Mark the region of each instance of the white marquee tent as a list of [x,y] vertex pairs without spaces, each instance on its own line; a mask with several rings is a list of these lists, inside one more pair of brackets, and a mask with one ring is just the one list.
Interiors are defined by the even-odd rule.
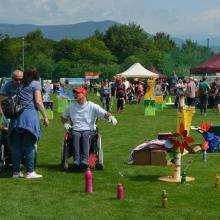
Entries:
[[136,63],[134,64],[125,71],[119,74],[117,74],[117,75],[128,78],[147,78],[154,77],[158,78],[158,74],[152,72],[146,69],[139,63]]

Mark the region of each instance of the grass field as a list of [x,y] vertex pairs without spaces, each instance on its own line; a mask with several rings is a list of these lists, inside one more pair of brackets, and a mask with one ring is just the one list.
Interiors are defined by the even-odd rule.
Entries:
[[[185,185],[174,183],[166,183],[158,181],[158,177],[169,175],[170,171],[168,167],[146,166],[135,166],[127,164],[130,153],[133,148],[147,139],[156,139],[158,132],[176,131],[176,109],[166,109],[162,112],[157,112],[155,117],[148,117],[144,116],[143,102],[139,105],[128,105],[122,114],[113,113],[118,120],[118,126],[113,126],[106,121],[101,120],[97,123],[102,137],[104,149],[104,161],[105,167],[103,171],[93,171],[94,192],[91,194],[84,193],[84,173],[64,172],[60,170],[60,163],[61,145],[63,141],[64,131],[60,121],[60,114],[55,113],[55,119],[50,121],[50,126],[42,131],[43,134],[38,147],[37,171],[45,176],[41,179],[30,180],[22,179],[11,179],[9,171],[2,173],[0,181],[0,219],[40,219],[79,219],[83,219],[87,220],[92,219],[123,219],[128,220],[141,219],[186,219],[191,220],[196,219],[220,219],[220,188],[214,188],[214,177],[216,173],[220,173],[220,154],[208,154],[208,162],[202,162],[200,154],[193,154],[187,155],[182,158],[182,164],[184,167],[190,158],[194,161],[187,171],[187,175],[195,177],[196,180]],[[208,121],[218,125],[220,117],[216,111],[209,110],[206,117],[200,115],[198,109],[193,118],[193,125],[198,125],[204,121]],[[122,172],[124,175],[122,182],[124,186],[125,196],[125,200],[120,201],[116,199],[116,192],[118,180],[118,172]],[[169,206],[166,210],[161,207],[161,194],[163,189],[167,189]],[[192,135],[199,144],[202,140],[201,135],[195,132],[191,132],[191,137]],[[90,96],[91,100],[100,103],[96,96]]]

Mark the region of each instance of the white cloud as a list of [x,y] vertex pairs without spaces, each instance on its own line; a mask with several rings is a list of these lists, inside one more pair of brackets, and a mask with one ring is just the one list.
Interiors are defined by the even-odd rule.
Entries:
[[218,22],[220,18],[220,9],[210,9],[212,10],[205,11],[198,14],[194,16],[193,20],[196,22],[210,23],[210,22],[214,23],[212,22]]
[[191,32],[215,33],[220,35],[219,23],[220,19],[220,10],[216,6],[219,0],[180,0],[129,0],[0,0],[0,23],[22,24],[20,23],[45,25],[56,24],[70,24],[87,21],[92,21],[113,20],[117,22],[124,23],[134,22],[138,24],[148,32],[153,34],[160,31],[176,35]]

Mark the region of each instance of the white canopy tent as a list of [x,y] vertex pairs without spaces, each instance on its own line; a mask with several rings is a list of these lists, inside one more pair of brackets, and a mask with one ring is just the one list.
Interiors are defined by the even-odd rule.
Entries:
[[158,74],[152,72],[146,69],[139,63],[136,63],[134,64],[125,71],[119,74],[116,75],[128,78],[147,78],[154,77],[158,78],[159,77]]

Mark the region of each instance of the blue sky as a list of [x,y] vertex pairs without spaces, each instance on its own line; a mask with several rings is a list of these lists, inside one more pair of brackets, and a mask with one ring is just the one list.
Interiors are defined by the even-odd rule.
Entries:
[[0,0],[0,23],[15,24],[28,24],[45,25],[68,24],[72,24],[87,21],[95,21],[112,20],[120,23],[127,24],[130,22],[134,22],[142,27],[146,31],[149,33],[154,34],[162,31],[173,36],[184,37],[220,36],[220,0]]

